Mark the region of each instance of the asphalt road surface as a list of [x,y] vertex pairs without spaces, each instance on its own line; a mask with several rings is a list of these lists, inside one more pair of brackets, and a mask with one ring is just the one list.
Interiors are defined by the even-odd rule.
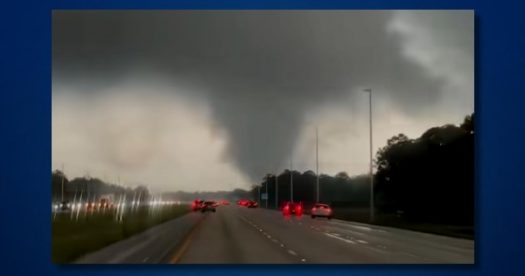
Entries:
[[470,264],[474,263],[474,241],[454,238],[399,229],[338,220],[329,220],[322,218],[312,219],[306,215],[299,217],[283,217],[281,213],[272,210],[252,209],[231,205],[218,207],[216,213],[193,213],[151,229],[146,233],[133,237],[134,241],[127,240],[116,244],[81,259],[79,263],[165,263],[188,264],[367,264],[371,263],[384,264],[398,263],[405,264],[440,263],[453,263]]
[[284,218],[279,212],[262,209],[251,209],[235,206],[221,206],[216,213],[211,214],[191,233],[178,255],[170,261],[180,263],[337,263],[474,263],[474,245],[473,241],[452,238],[404,230],[336,220],[312,219],[308,216]]

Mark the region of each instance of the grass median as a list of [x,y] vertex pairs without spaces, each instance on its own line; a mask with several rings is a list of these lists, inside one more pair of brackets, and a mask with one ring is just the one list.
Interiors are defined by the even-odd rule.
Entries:
[[133,235],[141,232],[151,227],[181,216],[189,212],[189,207],[185,205],[173,205],[169,206],[160,206],[152,208],[145,206],[132,211],[128,209],[122,217],[122,222],[115,219],[115,211],[80,211],[77,221],[76,214],[64,213],[54,215],[52,219],[52,262],[58,264],[69,263],[86,254],[95,251],[115,242],[128,238]]

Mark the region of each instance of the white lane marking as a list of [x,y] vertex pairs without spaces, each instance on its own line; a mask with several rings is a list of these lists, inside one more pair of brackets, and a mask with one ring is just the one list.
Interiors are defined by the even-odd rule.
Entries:
[[347,239],[342,238],[338,236],[333,235],[328,233],[323,233],[327,236],[330,237],[343,241],[347,243],[353,244],[357,244],[355,242]]
[[[355,235],[365,236],[369,236],[371,234],[367,233],[358,231],[353,229],[343,228],[336,226],[328,226],[327,228],[326,226],[326,231],[337,231],[344,233]],[[335,232],[331,232],[333,233]]]
[[368,227],[363,226],[349,225],[349,226],[359,229],[363,230],[370,231],[373,229]]
[[[264,235],[269,239],[275,243],[279,243],[279,241],[271,236],[271,235],[264,231],[262,230],[264,229],[260,228],[255,224],[254,224],[250,221],[244,218],[242,218],[250,224],[255,228],[259,230],[260,233]],[[280,243],[280,247],[286,250],[287,250],[288,253],[292,255],[300,258],[300,256],[294,251],[290,249],[287,249],[285,245],[282,243]],[[301,261],[302,262],[306,262],[306,259],[302,258]]]
[[375,228],[364,226],[352,224],[354,223],[349,221],[341,221],[343,220],[336,221],[338,220],[330,222],[333,224],[344,226],[347,226],[363,230],[370,231],[374,231],[384,233],[388,232],[387,231],[377,227],[373,227]]
[[369,243],[363,240],[357,240],[357,242],[364,244],[368,244]]

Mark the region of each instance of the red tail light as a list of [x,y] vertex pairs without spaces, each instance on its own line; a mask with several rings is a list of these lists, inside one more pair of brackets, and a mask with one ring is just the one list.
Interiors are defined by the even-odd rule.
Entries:
[[313,208],[312,209],[313,212],[316,211],[316,208],[315,207]]

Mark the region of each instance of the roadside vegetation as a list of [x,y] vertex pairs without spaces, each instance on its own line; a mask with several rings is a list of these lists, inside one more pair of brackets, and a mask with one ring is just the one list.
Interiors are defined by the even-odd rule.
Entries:
[[79,212],[77,220],[76,212],[70,213],[58,213],[52,215],[52,259],[53,263],[69,263],[86,254],[97,250],[116,242],[130,237],[151,227],[186,214],[189,210],[188,205],[167,204],[163,206],[141,206],[134,209],[128,209],[121,217],[116,215],[116,210],[99,210],[95,211],[83,210]]

